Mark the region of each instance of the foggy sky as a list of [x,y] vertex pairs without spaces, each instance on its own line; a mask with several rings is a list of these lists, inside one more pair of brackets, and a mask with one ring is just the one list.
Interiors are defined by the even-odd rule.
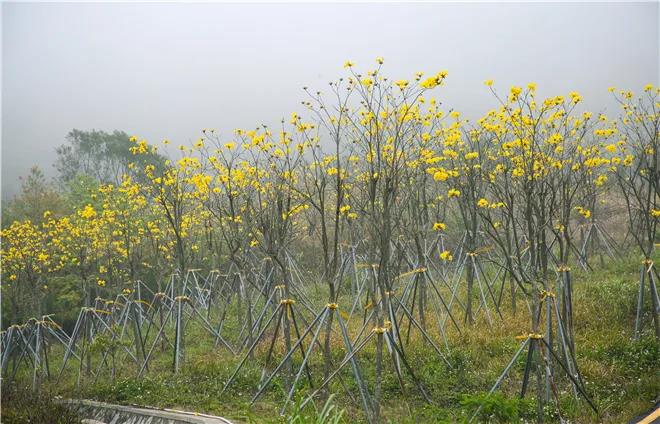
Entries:
[[349,58],[361,70],[374,69],[377,55],[385,58],[384,73],[393,78],[412,79],[415,72],[449,70],[447,83],[434,94],[446,104],[474,118],[496,105],[482,81],[492,78],[499,90],[535,81],[540,96],[555,95],[577,90],[585,97],[585,107],[595,111],[617,111],[606,88],[611,85],[639,92],[645,83],[659,84],[659,8],[657,3],[443,4],[179,4],[3,3],[2,8],[2,196],[3,200],[19,191],[18,175],[25,175],[31,166],[38,165],[50,176],[54,176],[54,151],[71,129],[125,130],[156,143],[167,137],[175,146],[198,138],[202,128],[216,128],[229,139],[232,128],[251,128],[261,123],[274,124],[293,111],[301,111],[302,86],[324,90],[327,82],[345,74],[342,65]]

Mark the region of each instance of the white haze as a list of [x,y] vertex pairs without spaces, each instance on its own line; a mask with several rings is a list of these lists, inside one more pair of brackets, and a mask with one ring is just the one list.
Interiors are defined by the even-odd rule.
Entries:
[[361,70],[374,68],[377,55],[385,57],[385,73],[394,78],[411,78],[416,71],[449,70],[447,84],[436,93],[443,103],[474,118],[496,105],[482,81],[492,78],[500,90],[532,81],[538,83],[540,95],[556,95],[577,89],[585,98],[584,106],[595,111],[617,112],[607,89],[608,85],[640,91],[645,83],[658,83],[659,55],[658,3],[433,4],[256,4],[2,3],[2,196],[5,200],[19,192],[18,175],[25,175],[31,166],[38,165],[51,177],[56,148],[72,128],[126,131],[156,142],[168,137],[176,145],[198,138],[202,128],[217,128],[229,138],[231,129],[275,122],[294,111],[301,111],[302,86],[323,90],[331,80],[343,75],[342,63],[348,58]]

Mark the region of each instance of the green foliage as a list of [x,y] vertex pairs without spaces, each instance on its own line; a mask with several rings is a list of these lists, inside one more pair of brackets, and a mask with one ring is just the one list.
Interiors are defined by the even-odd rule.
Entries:
[[73,411],[68,408],[64,404],[54,401],[52,393],[43,391],[39,392],[33,392],[26,388],[20,386],[3,384],[2,391],[2,405],[0,417],[1,422],[7,424],[22,424],[26,423],[37,424],[76,424],[80,423],[80,417]]
[[[114,355],[120,348],[130,346],[130,341],[126,339],[113,338],[110,333],[103,333],[94,337],[90,346],[91,352],[110,353],[108,354]],[[121,327],[115,323],[111,328],[114,334],[121,334]]]
[[68,330],[72,329],[79,314],[79,306],[82,300],[82,294],[80,288],[80,281],[78,277],[69,274],[60,276],[56,275],[49,276],[47,280],[48,289],[44,302],[44,310],[55,315],[53,319],[58,323]]
[[490,394],[463,395],[460,405],[468,412],[468,416],[472,416],[478,409],[478,422],[493,423],[506,423],[515,422],[524,417],[531,415],[533,406],[533,402],[526,399],[512,398],[508,398],[498,392]]
[[130,378],[123,378],[112,384],[99,384],[94,391],[93,395],[98,398],[112,402],[125,403],[134,403],[143,401],[153,393],[159,389],[159,384],[151,378],[134,379]]
[[610,344],[594,347],[594,356],[603,362],[607,362],[621,369],[630,375],[641,375],[656,372],[660,369],[660,342],[653,336],[647,336],[635,341],[620,339],[613,340]]
[[98,203],[95,197],[99,187],[99,182],[88,175],[77,175],[66,181],[65,188],[66,199],[67,205],[73,210],[83,209],[88,203],[94,206]]
[[310,415],[304,413],[300,407],[301,402],[297,403],[292,414],[287,417],[287,424],[335,424],[340,423],[345,412],[344,410],[340,410],[334,403],[334,395],[330,395],[321,410],[319,412],[314,405],[314,412]]
[[[74,129],[67,134],[66,143],[56,149],[57,155],[55,166],[59,172],[61,181],[67,183],[82,175],[90,177],[100,183],[108,183],[119,184],[123,174],[133,175],[129,164],[137,160],[130,150],[131,144],[129,137],[125,132],[116,130],[111,133],[96,130],[86,131]],[[150,152],[140,156],[140,163],[158,166],[163,166],[166,158],[156,153]]]
[[3,229],[13,221],[18,220],[20,221],[27,220],[37,224],[42,222],[45,211],[50,211],[56,214],[63,212],[65,206],[63,200],[58,192],[52,184],[47,181],[43,173],[37,166],[30,169],[30,173],[25,177],[21,177],[21,192],[5,206],[3,206],[2,217]]

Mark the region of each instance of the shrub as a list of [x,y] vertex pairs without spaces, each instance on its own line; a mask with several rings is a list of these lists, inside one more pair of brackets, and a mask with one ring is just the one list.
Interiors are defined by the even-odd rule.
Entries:
[[80,423],[81,419],[76,412],[70,409],[65,405],[54,400],[50,392],[44,391],[34,392],[27,388],[15,385],[4,385],[2,389],[2,406],[0,416],[0,422],[7,424],[22,424],[26,423],[37,424],[76,424]]
[[466,410],[470,416],[478,410],[478,422],[497,423],[508,423],[517,421],[521,418],[528,415],[532,408],[532,403],[530,400],[515,398],[511,399],[506,397],[500,393],[489,394],[464,395],[460,403]]

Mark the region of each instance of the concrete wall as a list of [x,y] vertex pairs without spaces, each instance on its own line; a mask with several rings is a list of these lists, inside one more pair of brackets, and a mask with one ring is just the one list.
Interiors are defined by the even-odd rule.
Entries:
[[93,424],[233,424],[224,418],[200,414],[164,409],[158,409],[142,408],[110,404],[100,402],[85,400],[63,400],[63,402],[68,404],[78,411],[87,424]]

